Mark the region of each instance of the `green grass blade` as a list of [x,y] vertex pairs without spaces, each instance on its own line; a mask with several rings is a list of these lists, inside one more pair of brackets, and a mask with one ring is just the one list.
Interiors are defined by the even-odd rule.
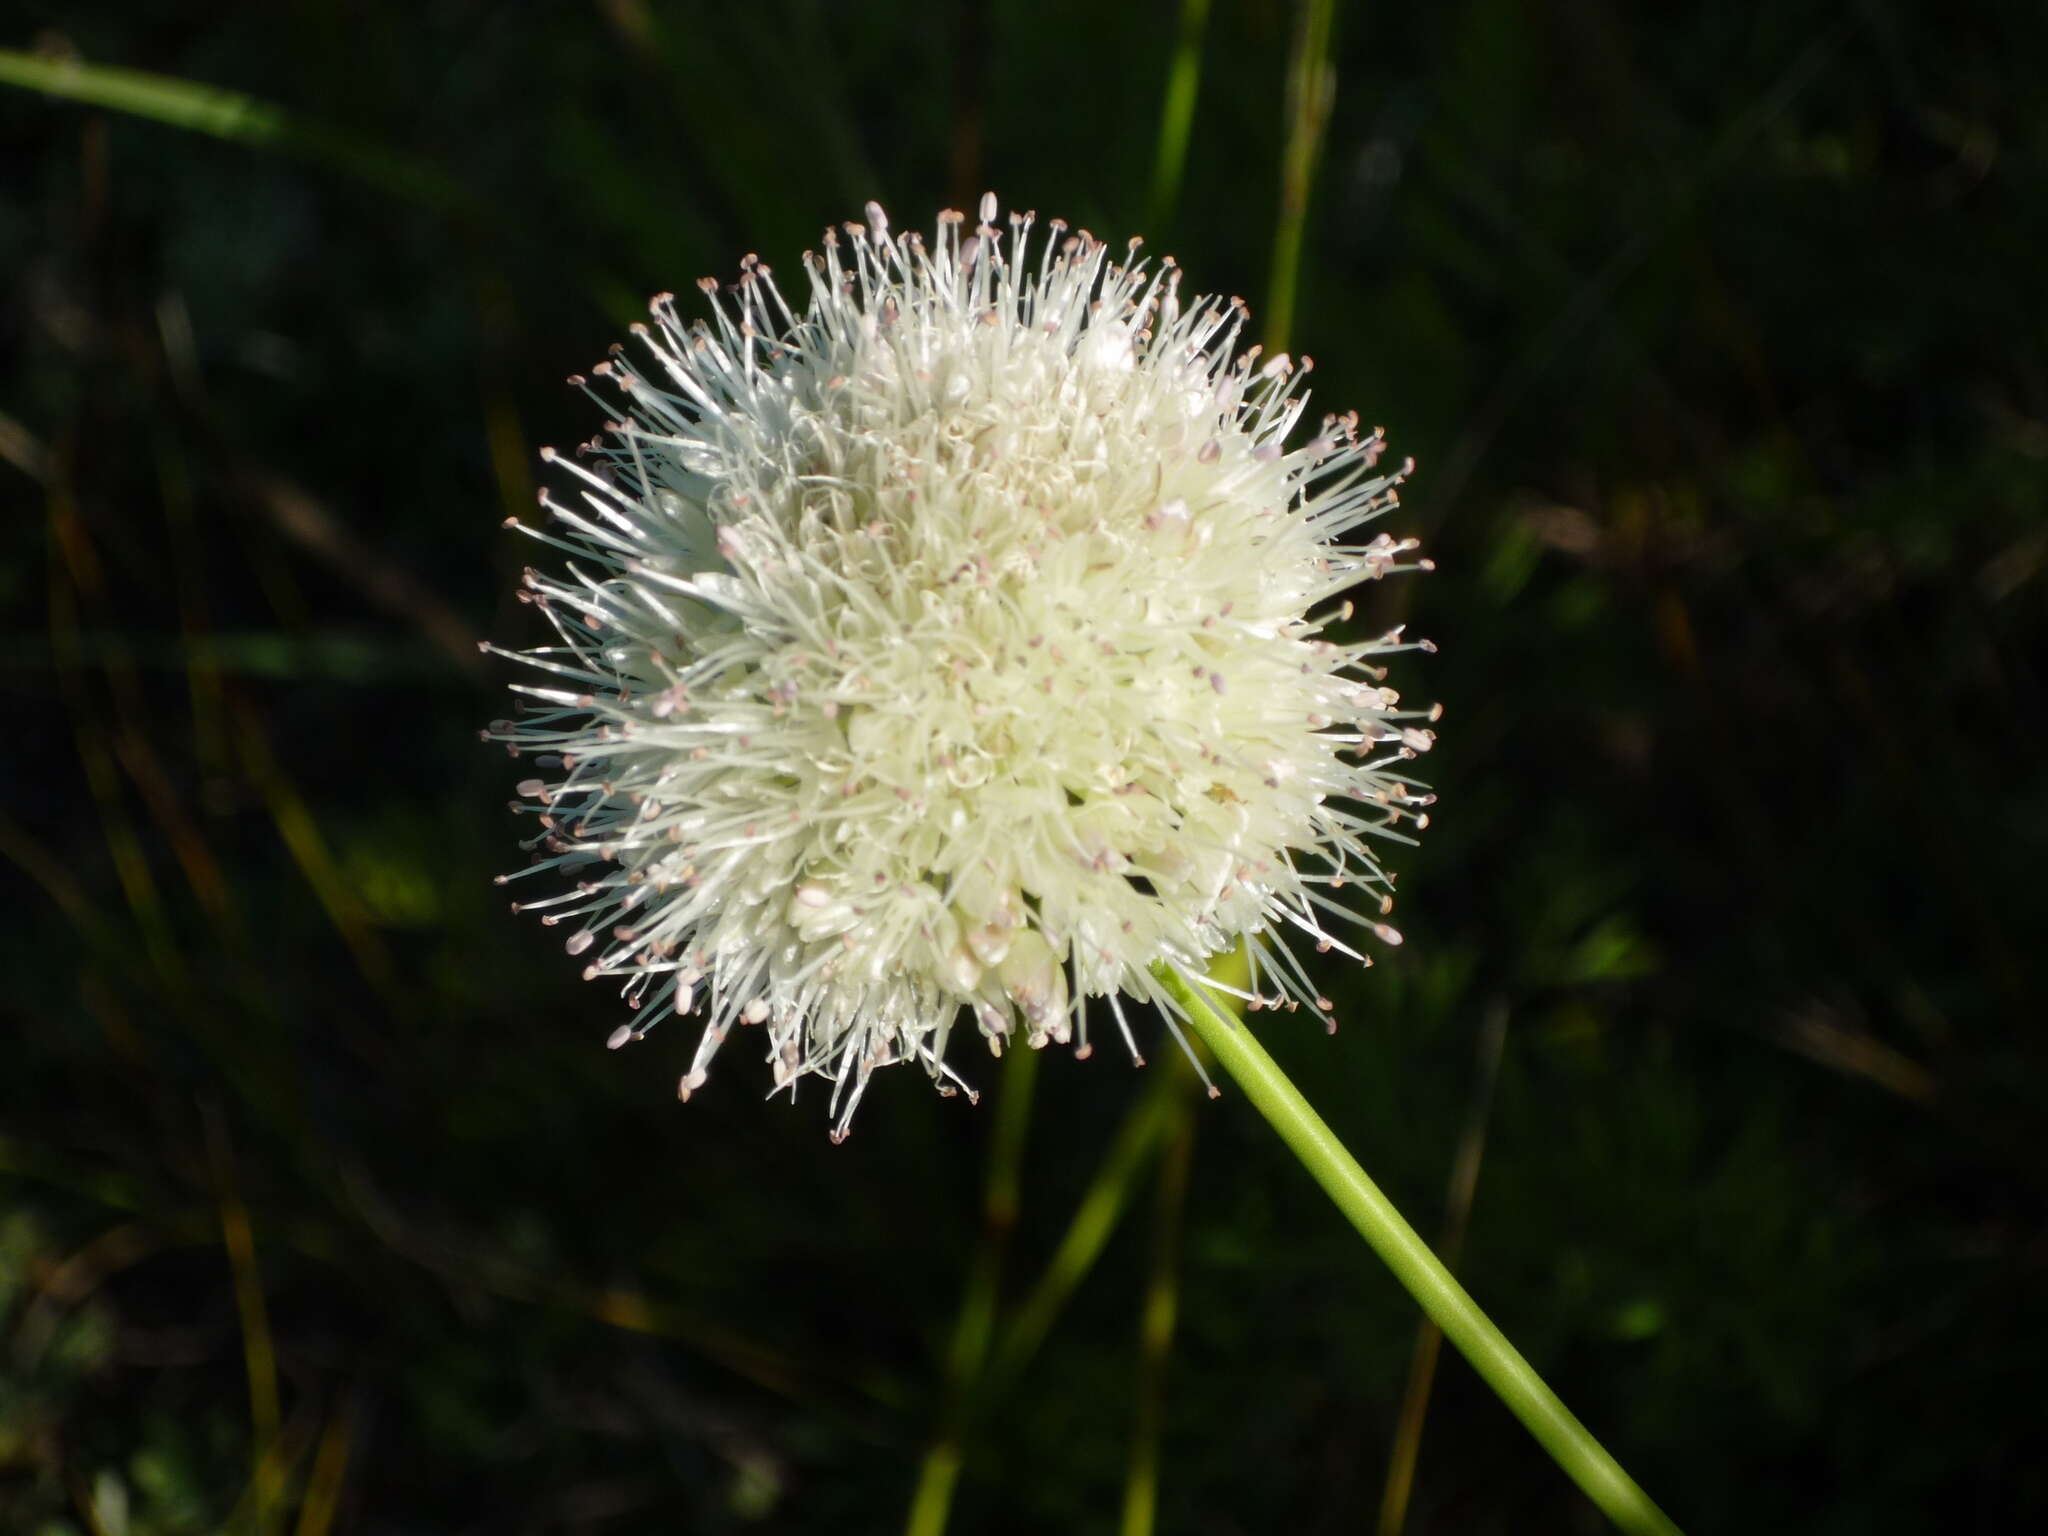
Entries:
[[174,77],[78,60],[0,49],[0,83],[126,114],[256,148],[275,148],[316,160],[396,195],[448,212],[472,214],[480,207],[469,193],[433,167],[325,125],[298,118],[280,106],[246,94]]
[[1162,107],[1147,230],[1153,237],[1164,237],[1178,207],[1199,91],[1203,40],[1206,30],[1210,0],[1182,0],[1180,26],[1170,65]]
[[1269,352],[1282,352],[1290,345],[1297,299],[1308,204],[1330,111],[1335,97],[1335,69],[1330,56],[1337,0],[1303,0],[1288,66],[1286,93],[1286,133],[1282,155],[1279,211],[1276,223],[1263,337]]

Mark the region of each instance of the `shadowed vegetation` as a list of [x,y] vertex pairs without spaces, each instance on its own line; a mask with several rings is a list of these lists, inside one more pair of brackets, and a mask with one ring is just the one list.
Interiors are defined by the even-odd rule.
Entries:
[[512,763],[475,740],[507,681],[474,641],[533,639],[503,518],[533,506],[538,450],[597,430],[589,403],[565,386],[663,290],[797,253],[876,196],[907,226],[983,188],[1117,240],[1141,228],[1206,290],[1283,298],[1323,409],[1357,408],[1420,466],[1391,532],[1422,534],[1440,570],[1365,593],[1359,633],[1406,621],[1441,646],[1393,678],[1409,698],[1444,701],[1430,834],[1399,857],[1405,945],[1363,973],[1318,963],[1340,1025],[1260,1014],[1260,1037],[1418,1228],[1462,1234],[1459,1275],[1575,1411],[1688,1531],[2029,1529],[2048,1515],[2044,1010],[2048,564],[2048,116],[2035,77],[2048,23],[2024,7],[1264,4],[709,5],[184,7],[152,1],[19,8],[1,39],[0,685],[10,726],[0,810],[0,1529],[42,1536],[897,1530],[934,1437],[958,1450],[952,1531],[1131,1531],[1347,1533],[1400,1503],[1414,1534],[1594,1529],[1592,1510],[1454,1355],[1411,1390],[1417,1313],[1241,1099],[1191,1100],[1113,1047],[1045,1058],[991,1180],[1004,1072],[963,1041],[980,1108],[882,1073],[846,1146],[828,1146],[822,1094],[763,1104],[769,1073],[734,1047],[687,1107],[672,1097],[695,1034],[667,1024],[629,1054],[600,1048],[621,1010],[489,883],[516,863]]

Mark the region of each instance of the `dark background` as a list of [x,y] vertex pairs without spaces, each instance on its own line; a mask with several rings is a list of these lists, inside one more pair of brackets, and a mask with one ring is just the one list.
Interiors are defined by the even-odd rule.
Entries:
[[[766,1069],[730,1051],[704,1095],[673,1101],[693,1030],[605,1053],[619,1007],[489,883],[517,863],[508,760],[475,740],[509,677],[473,641],[528,639],[504,517],[532,506],[539,446],[589,436],[595,409],[564,386],[662,289],[796,254],[875,195],[907,226],[980,191],[1179,255],[1196,291],[1270,292],[1297,15],[1290,5],[1214,0],[1180,195],[1155,185],[1162,103],[1182,16],[1175,4],[480,3],[12,4],[0,45],[244,92],[266,107],[198,115],[174,88],[128,113],[0,86],[0,975],[0,1529],[10,1534],[895,1531],[940,1410],[944,1354],[976,1248],[999,1071],[971,1045],[956,1057],[985,1098],[940,1100],[912,1070],[878,1077],[847,1146],[829,1146],[822,1098],[762,1103]],[[1326,408],[1357,407],[1421,467],[1392,531],[1422,533],[1441,568],[1372,595],[1442,646],[1396,681],[1446,705],[1426,844],[1401,856],[1406,946],[1364,974],[1324,969],[1343,1029],[1268,1017],[1261,1034],[1425,1234],[1441,1230],[1452,1158],[1486,1132],[1461,1269],[1480,1300],[1659,1501],[1690,1531],[2014,1531],[2048,1518],[2043,968],[2048,166],[2041,6],[1649,5],[1341,5],[1292,328]],[[1198,1107],[1163,1400],[1160,1529],[1221,1534],[1368,1530],[1379,1508],[1417,1314],[1239,1095]],[[1100,1260],[969,1442],[954,1531],[1114,1530],[1142,1391],[1137,1322],[1159,1220],[1146,1159]],[[1430,1400],[1409,1531],[1596,1530],[1592,1510],[1456,1358]],[[1116,1049],[1040,1069],[1004,1295],[1029,1289],[1159,1063],[1139,1075]]]

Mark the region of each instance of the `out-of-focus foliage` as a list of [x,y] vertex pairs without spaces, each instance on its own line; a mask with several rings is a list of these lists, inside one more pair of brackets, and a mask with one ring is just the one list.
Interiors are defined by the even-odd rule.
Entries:
[[[45,1535],[894,1529],[936,1414],[940,1362],[980,1223],[979,1164],[993,1115],[888,1073],[844,1148],[827,1146],[822,1104],[759,1104],[768,1076],[734,1057],[686,1108],[669,1093],[694,1041],[669,1026],[624,1056],[599,1049],[617,1009],[488,884],[514,861],[510,764],[475,744],[503,683],[470,642],[523,635],[504,516],[532,505],[535,445],[590,435],[590,407],[562,386],[661,290],[758,253],[781,266],[873,195],[909,224],[982,188],[1119,238],[1143,217],[1178,7],[1055,4],[305,4],[226,12],[134,1],[16,8],[0,42],[244,91],[319,131],[251,146],[11,90],[1,95],[0,678],[9,726],[1,803],[0,1528]],[[1443,647],[1397,682],[1445,704],[1435,826],[1403,859],[1405,947],[1362,976],[1326,970],[1343,1028],[1266,1017],[1263,1035],[1419,1226],[1434,1229],[1489,1009],[1510,1021],[1463,1269],[1473,1289],[1643,1483],[1691,1530],[2027,1529],[2048,1515],[2043,1003],[2048,506],[2048,111],[2037,84],[2048,24],[2026,5],[1535,6],[1345,7],[1294,332],[1328,408],[1356,405],[1422,466],[1396,532],[1424,532],[1442,570],[1377,592],[1360,625],[1410,621]],[[1373,1519],[1415,1326],[1413,1310],[1240,1101],[1202,1108],[1167,1389],[1161,1528],[1213,1532],[1352,1531]],[[1147,1239],[1132,1219],[969,1446],[955,1530],[1109,1529],[1130,1439]],[[1275,208],[1288,9],[1215,0],[1180,209],[1156,236],[1206,289],[1262,294]],[[1555,1470],[1454,1360],[1429,1410],[1411,1531],[1578,1530],[1590,1515]],[[1040,1270],[1142,1082],[1110,1050],[1040,1075],[1008,1292]]]

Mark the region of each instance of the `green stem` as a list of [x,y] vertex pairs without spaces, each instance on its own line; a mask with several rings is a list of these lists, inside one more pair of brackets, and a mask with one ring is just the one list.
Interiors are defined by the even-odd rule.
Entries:
[[1158,1070],[1131,1108],[1040,1279],[1017,1306],[995,1344],[983,1388],[985,1399],[993,1401],[1009,1390],[1051,1330],[1055,1320],[1105,1248],[1141,1178],[1171,1129],[1175,1105],[1183,1094],[1183,1085],[1170,1073]]
[[1289,59],[1286,87],[1286,128],[1280,171],[1280,203],[1276,222],[1264,332],[1264,343],[1271,352],[1284,351],[1290,343],[1297,296],[1308,204],[1335,90],[1335,70],[1329,59],[1337,0],[1302,0]]
[[1177,1322],[1181,1233],[1197,1122],[1194,1112],[1195,1071],[1186,1055],[1173,1051],[1159,1069],[1177,1080],[1172,1123],[1161,1158],[1156,1191],[1151,1269],[1140,1314],[1139,1342],[1140,1370],[1120,1536],[1153,1536],[1157,1519],[1160,1442],[1165,1416],[1167,1370]]
[[941,1536],[947,1523],[963,1459],[963,1443],[973,1401],[982,1380],[995,1322],[1004,1263],[1018,1216],[1022,1168],[1039,1055],[1019,1043],[1006,1055],[984,1190],[983,1234],[971,1265],[949,1351],[939,1426],[923,1459],[905,1528],[907,1536]]
[[1178,204],[1200,86],[1202,46],[1211,0],[1182,0],[1180,24],[1162,105],[1147,233],[1163,239]]
[[1634,1536],[1678,1536],[1678,1530],[1549,1388],[1389,1202],[1242,1021],[1226,1014],[1179,974],[1163,966],[1154,972],[1222,1066],[1429,1316],[1579,1487],[1620,1529]]
[[243,93],[143,71],[0,48],[0,86],[14,86],[155,121],[173,127],[259,147],[278,147],[316,159],[396,194],[451,214],[474,218],[484,211],[472,196],[436,168],[318,122],[297,117],[277,105]]

